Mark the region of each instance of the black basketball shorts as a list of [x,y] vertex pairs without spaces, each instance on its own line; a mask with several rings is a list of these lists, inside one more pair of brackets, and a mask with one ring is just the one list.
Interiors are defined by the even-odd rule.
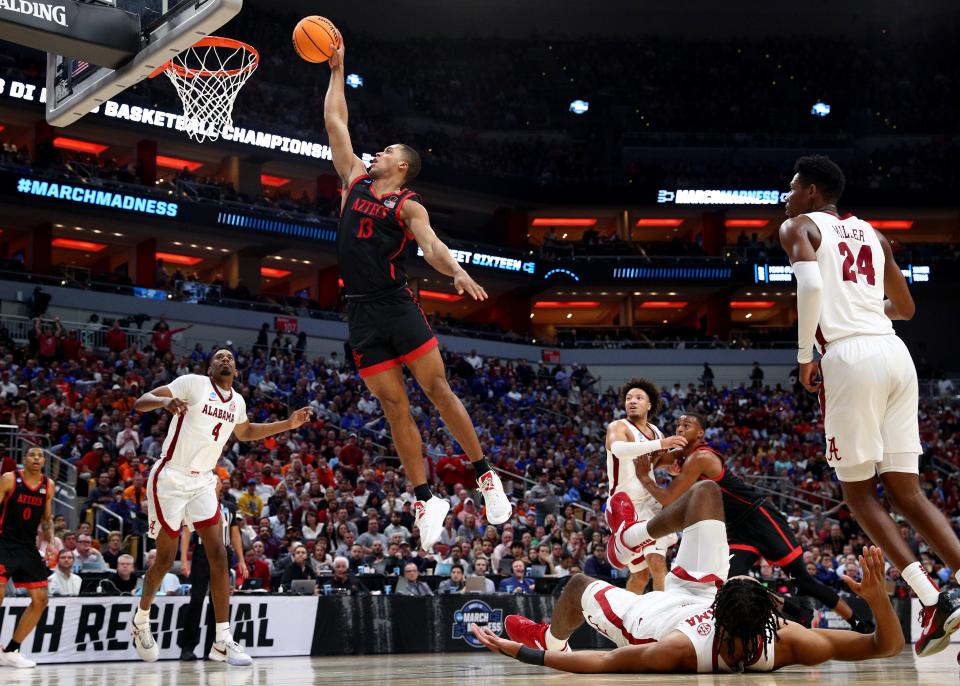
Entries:
[[419,303],[410,288],[404,288],[398,291],[373,300],[347,300],[347,316],[350,344],[354,361],[362,377],[368,377],[422,357],[439,344]]
[[48,584],[47,580],[52,572],[47,567],[35,546],[25,546],[0,543],[0,585],[5,585],[9,579],[12,579],[16,588],[31,588],[46,587]]
[[760,506],[748,515],[728,525],[728,538],[730,550],[735,559],[747,557],[751,566],[757,557],[762,557],[773,565],[784,567],[802,554],[802,550],[791,528],[781,513],[766,506]]

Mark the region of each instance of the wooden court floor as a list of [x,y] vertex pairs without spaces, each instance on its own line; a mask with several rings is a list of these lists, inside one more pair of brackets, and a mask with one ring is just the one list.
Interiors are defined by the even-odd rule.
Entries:
[[393,686],[446,686],[450,685],[491,686],[502,684],[522,686],[548,686],[599,684],[693,684],[705,686],[743,682],[763,686],[828,684],[832,686],[868,685],[879,686],[941,686],[960,683],[956,646],[930,658],[916,661],[908,646],[903,653],[895,658],[858,663],[835,662],[812,668],[793,667],[773,674],[735,675],[572,675],[529,666],[491,654],[408,655],[310,658],[259,658],[251,667],[239,668],[208,662],[185,663],[166,661],[151,664],[127,662],[43,665],[31,670],[0,669],[0,685],[23,686],[302,686],[306,684]]

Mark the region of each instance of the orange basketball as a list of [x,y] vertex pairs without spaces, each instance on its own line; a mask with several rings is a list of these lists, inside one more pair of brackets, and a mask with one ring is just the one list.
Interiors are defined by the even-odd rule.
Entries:
[[296,26],[293,33],[293,47],[299,56],[306,61],[314,63],[322,63],[332,57],[331,44],[339,47],[341,40],[340,33],[332,22],[324,17],[315,15],[303,18]]

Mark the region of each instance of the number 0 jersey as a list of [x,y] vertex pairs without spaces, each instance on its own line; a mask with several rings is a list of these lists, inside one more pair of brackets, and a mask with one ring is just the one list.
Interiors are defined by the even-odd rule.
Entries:
[[32,488],[26,483],[20,470],[15,470],[14,475],[14,487],[0,506],[0,545],[5,544],[36,548],[36,543],[38,528],[42,520],[47,501],[54,495],[49,488],[50,481],[44,476],[36,487]]
[[823,284],[821,313],[816,338],[821,353],[827,344],[842,338],[859,335],[883,335],[895,333],[891,321],[884,312],[884,279],[885,257],[878,235],[869,223],[853,216],[842,218],[828,212],[815,212],[805,215],[817,225],[821,235],[821,243],[816,253]]
[[404,267],[404,248],[413,237],[403,225],[399,215],[403,204],[409,200],[420,201],[420,194],[404,189],[378,197],[373,187],[373,179],[365,174],[355,179],[347,190],[340,219],[337,242],[339,268],[346,296],[372,297],[394,292],[406,284],[406,273]]
[[161,451],[162,462],[182,471],[200,473],[210,471],[214,468],[224,448],[236,425],[248,422],[245,402],[243,398],[232,390],[225,392],[207,376],[188,374],[177,378],[167,386],[175,397],[185,401],[189,406],[186,413],[173,418]]

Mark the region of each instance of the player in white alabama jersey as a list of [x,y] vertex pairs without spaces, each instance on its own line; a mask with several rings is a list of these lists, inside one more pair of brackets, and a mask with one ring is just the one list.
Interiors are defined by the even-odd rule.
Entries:
[[229,572],[216,487],[218,480],[213,470],[230,436],[242,441],[253,441],[300,427],[312,417],[312,409],[297,409],[287,420],[265,424],[253,424],[248,421],[245,400],[232,388],[237,372],[233,354],[228,348],[215,349],[210,359],[207,376],[188,374],[141,396],[133,408],[143,413],[164,407],[173,417],[159,459],[151,468],[147,482],[148,534],[156,541],[157,559],[144,578],[142,596],[131,625],[134,645],[142,659],[152,662],[159,658],[159,649],[150,631],[150,608],[160,583],[173,564],[177,551],[181,526],[196,530],[205,548],[210,566],[210,584],[216,622],[216,636],[209,655],[210,659],[236,665],[248,665],[253,661],[232,638],[229,627]]
[[[642,484],[637,476],[635,460],[639,455],[683,446],[687,443],[683,437],[673,436],[665,438],[660,430],[648,421],[649,415],[660,410],[660,393],[655,383],[647,379],[632,379],[623,386],[620,397],[627,417],[609,423],[606,435],[607,469],[610,493],[606,510],[607,522],[610,529],[611,515],[616,507],[617,499],[629,498],[639,520],[649,520],[663,508]],[[653,579],[653,590],[662,592],[667,572],[666,555],[668,548],[677,542],[675,533],[669,533],[629,562],[630,575],[626,589],[638,594],[643,594],[652,573]]]
[[[826,156],[811,156],[798,159],[785,206],[788,219],[780,228],[780,241],[792,264],[797,281],[797,293],[800,381],[808,391],[819,392],[824,422],[827,461],[835,468],[846,502],[869,538],[884,549],[923,604],[922,633],[915,645],[916,655],[924,657],[945,649],[960,625],[960,600],[938,590],[900,534],[898,526],[876,497],[878,477],[891,504],[923,537],[960,580],[960,543],[944,515],[927,499],[919,484],[918,463],[921,450],[918,423],[918,388],[916,372],[909,351],[894,332],[891,320],[909,320],[916,310],[905,279],[895,261],[888,241],[866,221],[838,214],[837,204],[844,188],[844,173]],[[813,360],[814,342],[822,355],[819,364]]]
[[[780,597],[749,576],[728,577],[729,555],[721,490],[715,482],[699,482],[649,522],[627,521],[616,522],[631,546],[682,529],[683,536],[664,591],[638,595],[579,573],[570,578],[554,608],[550,624],[540,623],[512,614],[503,623],[510,640],[473,625],[473,634],[491,650],[528,663],[576,673],[626,673],[769,672],[792,664],[815,665],[830,659],[861,660],[898,655],[904,644],[904,634],[885,588],[883,555],[878,548],[866,549],[860,559],[864,579],[860,582],[844,577],[849,587],[868,603],[876,620],[876,631],[866,635],[851,631],[807,628],[782,618]],[[618,646],[613,650],[570,651],[568,639],[584,622]]]

